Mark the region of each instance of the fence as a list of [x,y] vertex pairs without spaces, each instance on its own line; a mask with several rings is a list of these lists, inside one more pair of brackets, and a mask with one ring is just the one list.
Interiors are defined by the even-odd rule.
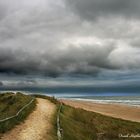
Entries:
[[21,112],[31,104],[35,99],[34,97],[30,102],[21,108],[16,114],[17,115],[14,115],[10,117],[8,117],[4,119],[0,120],[0,124],[2,122],[4,122],[8,120],[12,119],[18,116],[20,113]]
[[57,118],[57,134],[58,140],[62,140],[62,128],[60,126],[60,113],[62,106],[62,102],[61,104],[58,111]]

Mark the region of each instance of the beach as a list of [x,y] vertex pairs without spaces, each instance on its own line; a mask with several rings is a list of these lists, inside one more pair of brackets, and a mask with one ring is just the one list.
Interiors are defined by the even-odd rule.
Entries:
[[135,106],[131,106],[119,104],[107,103],[97,103],[89,101],[72,100],[66,99],[61,99],[61,102],[66,103],[64,104],[69,105],[76,108],[80,108],[85,110],[99,113],[105,115],[110,116],[116,118],[120,118],[126,120],[128,120],[136,122],[140,122],[140,107]]

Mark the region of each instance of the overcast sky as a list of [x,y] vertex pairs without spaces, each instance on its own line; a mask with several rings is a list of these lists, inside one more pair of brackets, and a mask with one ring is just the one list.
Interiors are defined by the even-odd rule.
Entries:
[[[136,84],[140,79],[139,77],[140,73],[140,0],[59,0],[55,1],[51,0],[0,0],[0,76],[0,86],[7,85],[26,85],[30,86],[41,84],[45,86],[53,84],[91,84],[114,84],[121,83],[125,84],[130,83]],[[70,82],[73,78],[76,79],[74,83]]]

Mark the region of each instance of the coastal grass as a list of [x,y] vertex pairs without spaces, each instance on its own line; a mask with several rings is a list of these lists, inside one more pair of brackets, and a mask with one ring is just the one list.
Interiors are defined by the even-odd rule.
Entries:
[[[60,124],[63,130],[63,140],[135,140],[133,139],[137,140],[140,139],[140,138],[131,138],[130,134],[135,136],[139,134],[140,134],[140,123],[122,120],[123,119],[118,119],[106,116],[96,113],[68,106],[63,104],[60,115]],[[129,136],[125,138],[119,137],[121,136],[125,136],[129,135]]]
[[38,98],[46,99],[57,105],[59,105],[59,101],[53,96],[52,97],[44,95],[34,94],[32,94],[33,97]]
[[51,122],[53,127],[52,128],[50,134],[51,134],[51,138],[48,140],[58,140],[57,135],[57,120],[56,122],[57,116],[57,105],[56,108],[54,115],[53,114]]
[[[0,96],[0,120],[11,117],[12,116],[16,115],[16,114],[18,111],[32,100],[32,97],[28,95],[23,95],[25,94],[19,93],[19,92],[15,94],[11,92],[6,92],[8,93],[1,93]],[[36,105],[36,101],[35,99],[32,103],[21,112],[20,112],[18,116],[0,123],[0,132],[1,134],[11,129],[17,124],[18,124],[22,121],[25,120],[25,119],[34,109]]]

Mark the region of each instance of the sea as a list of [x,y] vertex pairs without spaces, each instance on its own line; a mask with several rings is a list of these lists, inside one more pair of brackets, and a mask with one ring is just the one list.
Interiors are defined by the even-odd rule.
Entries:
[[106,104],[106,103],[112,104],[116,103],[114,104],[121,104],[133,106],[137,106],[140,107],[140,96],[86,96],[82,97],[84,96],[81,96],[77,97],[71,97],[67,99],[74,100],[88,101],[91,102],[102,103]]
[[124,92],[103,92],[103,90],[100,94],[100,92],[96,92],[91,90],[85,91],[79,90],[71,90],[66,88],[64,89],[59,88],[59,89],[54,88],[47,90],[49,89],[43,88],[36,89],[29,88],[31,89],[24,89],[16,90],[18,89],[6,90],[0,90],[1,93],[5,91],[12,91],[16,92],[19,91],[28,94],[40,94],[50,96],[60,99],[77,100],[93,102],[100,103],[118,104],[122,104],[127,105],[140,107],[140,94],[139,92],[135,93],[129,92],[128,93]]

